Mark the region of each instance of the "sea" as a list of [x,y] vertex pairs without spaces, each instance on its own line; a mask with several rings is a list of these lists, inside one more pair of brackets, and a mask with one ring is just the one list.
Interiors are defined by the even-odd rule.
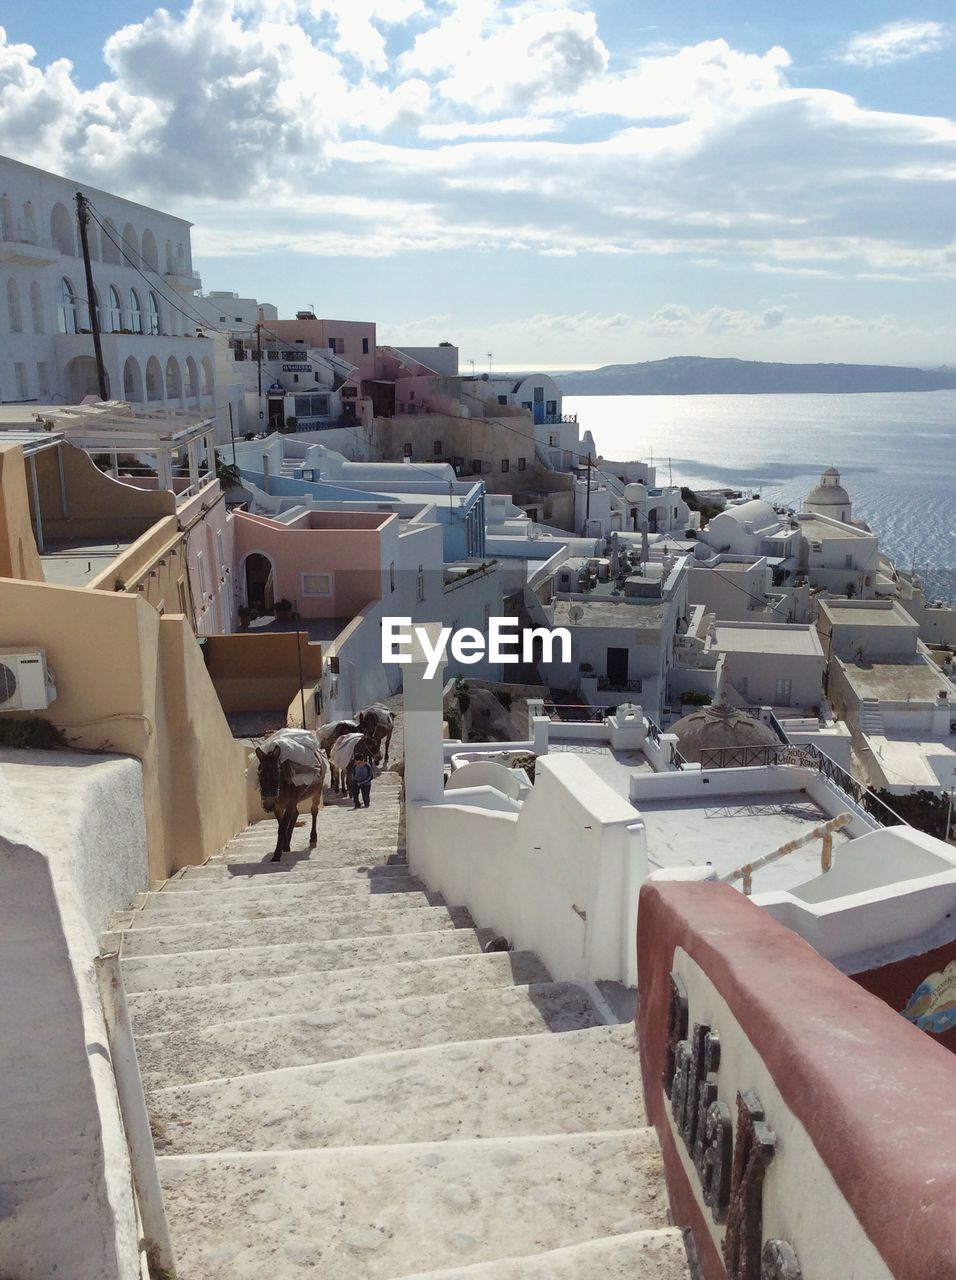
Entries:
[[803,498],[827,467],[835,465],[852,500],[854,518],[862,518],[880,538],[881,547],[899,568],[920,573],[928,597],[956,604],[956,390],[912,393],[622,396],[564,396],[563,412],[577,414],[582,429],[591,430],[598,452],[609,459],[654,462],[659,483],[673,482],[696,489],[733,489],[799,510]]

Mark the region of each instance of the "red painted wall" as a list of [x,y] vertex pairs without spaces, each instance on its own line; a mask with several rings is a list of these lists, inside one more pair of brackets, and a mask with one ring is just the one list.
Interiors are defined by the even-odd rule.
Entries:
[[[943,971],[949,963],[956,961],[956,943],[951,942],[934,950],[871,970],[852,975],[852,980],[868,991],[877,996],[900,1014],[917,989],[931,974]],[[930,1040],[956,1053],[956,1024],[941,1034],[923,1032]]]
[[[784,1101],[806,1130],[845,1198],[896,1280],[954,1280],[956,1276],[956,1060],[946,1050],[820,957],[806,942],[727,885],[649,881],[641,888],[638,931],[639,1037],[646,1110],[661,1136],[672,1206],[677,1225],[692,1227],[706,1277],[725,1275],[676,1154],[664,1116],[663,1088],[670,975],[676,946],[682,947],[708,975],[769,1069]],[[832,1032],[852,1026],[852,1041]]]

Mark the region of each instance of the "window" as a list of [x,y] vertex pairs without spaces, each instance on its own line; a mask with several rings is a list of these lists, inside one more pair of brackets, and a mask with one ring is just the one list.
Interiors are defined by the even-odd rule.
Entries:
[[329,417],[330,412],[330,398],[327,394],[321,395],[307,395],[297,394],[294,399],[295,407],[295,417],[300,418]]
[[142,306],[139,295],[135,289],[130,289],[130,328],[134,334],[144,334],[144,324]]
[[481,474],[482,470],[482,463],[480,459],[473,459],[472,464],[472,473],[477,475]]
[[775,681],[774,700],[774,705],[781,706],[789,706],[791,703],[791,680],[787,678],[780,678]]
[[296,385],[299,381],[299,375],[297,374],[293,374],[293,381]]
[[546,401],[546,413],[550,416],[555,416],[557,413],[557,402],[553,400]]
[[412,450],[412,442],[404,442],[403,447],[403,457],[411,459],[413,455]]
[[218,559],[220,567],[220,576],[224,572],[226,564],[224,550],[224,545],[223,534],[221,530],[216,530],[216,536]]
[[433,453],[436,457],[440,455],[442,451],[442,440],[435,440],[433,443]]
[[850,570],[853,566],[853,557],[852,553],[847,553],[845,556],[845,568]]
[[7,283],[7,292],[9,323],[10,330],[14,333],[22,333],[22,315],[19,288],[16,279],[10,278]]
[[509,459],[501,459],[501,473],[508,473],[510,469],[510,463]]
[[329,338],[328,343],[329,349],[335,354],[342,354],[344,350],[344,341],[340,338]]
[[37,335],[45,332],[43,302],[39,284],[34,280],[31,285],[30,294],[33,331]]
[[196,560],[197,566],[197,575],[201,600],[204,604],[208,591],[208,587],[204,552],[198,552]]
[[149,335],[158,335],[162,333],[161,316],[159,301],[154,291],[150,290],[148,294],[147,304],[148,314],[148,331]]
[[518,457],[518,471],[526,471],[526,457]]
[[222,314],[219,318],[219,322],[221,323],[225,323],[226,321],[226,316]]
[[122,305],[120,295],[116,287],[111,285],[108,291],[108,307],[106,315],[106,332],[116,332],[123,328]]
[[332,595],[332,587],[333,575],[329,573],[306,573],[301,576],[303,595],[308,596],[317,596],[328,597]]
[[389,570],[390,593],[395,591],[396,578],[395,573],[395,562],[391,562]]
[[500,406],[506,406],[508,402],[508,399],[506,395],[497,395],[497,401]]
[[409,394],[409,400],[414,402],[415,398],[415,391],[410,389]]
[[18,399],[22,400],[28,398],[28,384],[26,367],[25,363],[17,362],[14,366],[17,395]]
[[425,580],[424,565],[420,564],[418,568],[417,579],[417,600],[422,603],[425,599]]
[[362,338],[362,354],[369,354],[369,338]]
[[77,308],[77,299],[72,283],[69,278],[63,277],[59,282],[57,294],[57,325],[59,333],[75,333],[79,332]]
[[50,390],[48,372],[48,367],[46,362],[37,362],[37,385],[38,395],[48,395]]
[[183,579],[179,579],[177,584],[179,601],[179,610],[181,614],[188,616],[187,597],[185,583]]

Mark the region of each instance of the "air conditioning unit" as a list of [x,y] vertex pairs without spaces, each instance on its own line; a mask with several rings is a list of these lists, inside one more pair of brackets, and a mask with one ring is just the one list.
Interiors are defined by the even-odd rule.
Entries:
[[41,649],[24,649],[0,648],[0,712],[18,710],[37,710],[46,708],[56,697],[55,683],[46,663],[45,652]]

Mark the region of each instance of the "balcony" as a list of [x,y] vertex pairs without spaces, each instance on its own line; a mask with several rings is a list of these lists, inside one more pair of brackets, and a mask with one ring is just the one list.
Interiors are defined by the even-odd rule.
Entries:
[[11,238],[5,231],[0,242],[0,261],[23,266],[42,267],[55,264],[61,256],[57,250],[20,239]]
[[628,692],[641,693],[643,684],[641,679],[615,679],[598,676],[597,681],[597,691],[602,692]]
[[165,271],[164,277],[172,286],[181,292],[191,293],[198,291],[202,286],[201,278],[198,273],[190,270],[177,269],[172,271]]
[[578,420],[577,414],[546,414],[539,419],[535,419],[537,425],[550,425],[577,424]]

